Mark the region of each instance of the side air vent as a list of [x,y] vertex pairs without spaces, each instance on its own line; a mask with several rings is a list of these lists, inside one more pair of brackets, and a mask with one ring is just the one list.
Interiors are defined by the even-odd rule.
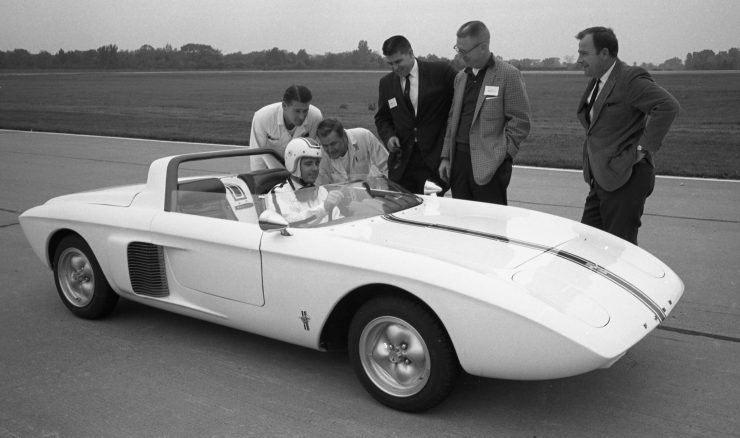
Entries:
[[167,296],[169,293],[165,269],[164,256],[162,248],[152,244],[140,242],[131,242],[127,249],[127,254],[130,280],[134,291],[137,294],[159,297]]

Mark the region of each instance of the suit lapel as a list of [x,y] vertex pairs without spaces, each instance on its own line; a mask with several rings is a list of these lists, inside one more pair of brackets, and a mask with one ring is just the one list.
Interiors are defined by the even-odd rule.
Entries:
[[[464,70],[461,70],[455,80],[455,87],[452,106],[453,116],[450,120],[451,126],[451,132],[457,132],[460,116],[461,116],[462,102],[467,80],[467,74],[465,74]],[[453,152],[455,143],[453,140]]]
[[617,60],[615,65],[607,80],[599,94],[596,101],[593,106],[593,115],[591,125],[592,126],[596,123],[606,100],[613,90],[617,80],[621,73],[621,62]]
[[417,107],[417,115],[420,114],[423,107],[424,94],[423,91],[426,90],[426,85],[429,80],[429,73],[424,64],[417,60],[418,66],[419,81],[418,84]]
[[590,93],[596,83],[596,79],[592,78],[585,89],[582,96],[579,101],[577,109],[577,118],[581,123],[583,127],[587,129],[589,128],[589,124],[586,120],[586,116],[587,100]]
[[400,79],[394,74],[392,78],[393,80],[393,94],[396,99],[397,102],[399,103],[403,102],[404,97],[403,94],[403,90],[400,81]]
[[499,68],[499,64],[495,62],[493,68],[487,68],[485,74],[477,100],[475,110],[473,117],[473,122],[478,118],[479,112],[482,107],[483,103],[485,99],[485,87],[493,84],[498,73]]
[[596,78],[592,78],[589,82],[580,99],[578,106],[578,112],[584,111],[583,110],[586,105],[588,97],[590,93],[593,89],[595,85],[596,81]]

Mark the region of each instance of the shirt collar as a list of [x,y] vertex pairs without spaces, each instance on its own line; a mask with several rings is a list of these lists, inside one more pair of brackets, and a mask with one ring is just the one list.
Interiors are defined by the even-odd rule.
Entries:
[[614,68],[616,64],[616,59],[612,64],[610,68],[602,75],[600,79],[599,79],[601,84],[605,84]]
[[348,160],[350,156],[354,156],[356,151],[360,149],[357,145],[357,141],[354,138],[352,134],[349,130],[345,129],[345,133],[347,140],[347,150],[344,155],[335,160]]
[[359,149],[357,145],[357,141],[353,136],[351,132],[345,129],[345,133],[347,137],[348,141],[348,151],[351,149],[353,153]]
[[495,60],[493,54],[491,53],[487,63],[481,68],[480,69],[476,69],[471,67],[466,67],[464,71],[468,74],[472,74],[476,76],[481,72],[479,71],[484,71],[495,66]]
[[417,60],[414,57],[414,63],[410,71],[410,75],[413,77],[417,78],[419,77],[418,74],[419,69]]
[[277,117],[276,123],[277,121],[278,126],[283,126],[285,125],[283,111],[284,111],[283,106],[283,102],[280,102],[278,106]]
[[[290,180],[291,178],[291,185],[293,186],[294,190],[297,190],[303,188],[307,186],[307,183],[301,178],[294,175],[291,175]],[[284,182],[283,185],[285,184]]]
[[[414,80],[418,79],[418,73],[419,69],[417,60],[414,57],[414,63],[410,71],[409,70],[410,81],[413,77]],[[402,89],[405,87],[405,77],[399,77]]]

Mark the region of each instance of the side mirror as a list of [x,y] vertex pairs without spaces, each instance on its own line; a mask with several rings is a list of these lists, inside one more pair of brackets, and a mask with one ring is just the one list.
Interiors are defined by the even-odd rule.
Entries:
[[431,181],[427,180],[425,183],[424,188],[424,195],[435,195],[441,192],[442,188],[440,187],[435,183]]
[[269,209],[262,212],[259,216],[258,222],[261,228],[266,231],[279,231],[283,235],[291,235],[287,228],[288,228],[289,224],[283,216],[272,210]]

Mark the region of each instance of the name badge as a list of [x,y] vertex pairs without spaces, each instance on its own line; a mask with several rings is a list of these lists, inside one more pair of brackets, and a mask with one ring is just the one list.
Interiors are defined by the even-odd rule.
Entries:
[[396,108],[397,104],[396,98],[392,98],[388,100],[388,104],[390,109]]
[[499,86],[485,86],[484,93],[485,96],[498,96],[499,94]]

